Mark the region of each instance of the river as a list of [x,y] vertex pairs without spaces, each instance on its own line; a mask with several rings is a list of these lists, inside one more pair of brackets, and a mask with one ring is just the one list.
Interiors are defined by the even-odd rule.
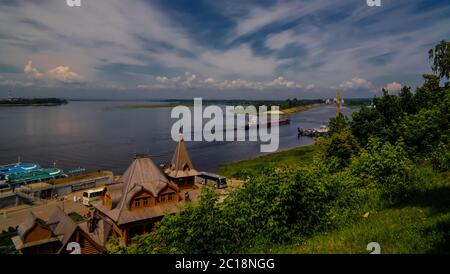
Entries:
[[[171,108],[120,108],[116,106],[149,104],[149,102],[87,101],[71,101],[69,104],[55,107],[0,107],[0,165],[16,162],[19,156],[22,162],[35,162],[44,167],[54,166],[67,170],[83,167],[88,170],[109,169],[120,175],[128,166],[136,153],[147,153],[157,165],[170,161],[176,144],[171,138],[170,132],[172,125],[176,120],[170,118]],[[187,142],[187,147],[194,165],[200,171],[216,171],[221,164],[253,158],[262,155],[259,142]],[[310,137],[297,137],[297,127],[309,128],[316,127],[328,122],[330,117],[335,115],[336,107],[329,105],[290,115],[291,125],[280,126],[280,151],[314,143]],[[344,107],[342,111],[347,116],[352,110]]]

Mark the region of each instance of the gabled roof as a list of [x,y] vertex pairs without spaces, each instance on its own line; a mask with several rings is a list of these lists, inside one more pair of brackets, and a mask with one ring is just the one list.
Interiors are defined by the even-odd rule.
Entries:
[[186,148],[183,137],[181,138],[177,145],[177,146],[168,169],[165,171],[168,176],[174,178],[179,178],[186,177],[195,176],[199,173],[195,169],[192,163]]
[[63,249],[67,243],[76,230],[77,228],[77,224],[58,206],[53,213],[47,222],[54,234],[54,235],[58,237],[62,244]]
[[170,214],[178,212],[182,209],[182,207],[187,201],[184,193],[188,192],[190,201],[196,201],[200,195],[200,189],[196,187],[194,188],[182,191],[179,202],[170,203],[166,203],[160,204],[145,208],[145,207],[138,210],[122,210],[120,211],[117,207],[111,210],[105,206],[101,204],[95,206],[97,210],[107,216],[112,220],[118,225],[122,225],[128,223],[139,221],[152,218],[158,218],[163,216],[166,214]]
[[[178,190],[177,186],[169,181],[160,169],[153,162],[147,155],[138,155],[119,180],[119,183],[106,187],[106,191],[110,193],[113,204],[113,209],[108,209],[102,205],[98,205],[95,207],[108,216],[117,223],[125,223],[136,220],[136,218],[141,219],[149,218],[153,217],[152,212],[148,212],[142,209],[143,210],[130,211],[129,206],[132,199],[135,195],[142,191],[145,191],[158,198],[159,193],[167,187]],[[148,214],[141,215],[144,211],[148,213]]]
[[103,219],[98,219],[96,222],[96,227],[94,231],[92,232],[89,231],[88,222],[84,222],[79,224],[79,226],[85,234],[89,236],[97,245],[101,247],[105,247],[112,228],[112,224]]
[[[61,208],[57,206],[55,210],[48,220],[49,221],[45,222],[37,217],[30,211],[24,222],[21,223],[18,228],[18,236],[12,238],[13,242],[17,249],[22,249],[27,247],[34,246],[56,241],[61,243],[61,249],[57,252],[60,253],[72,236],[77,229],[77,225]],[[28,243],[24,243],[24,237],[29,230],[33,228],[36,223],[40,224],[49,228],[52,232],[52,237],[45,239]]]
[[27,215],[25,219],[18,227],[17,232],[21,239],[24,240],[24,238],[27,232],[34,227],[35,223],[39,223],[40,224],[45,225],[45,222],[42,220],[38,218],[30,211]]

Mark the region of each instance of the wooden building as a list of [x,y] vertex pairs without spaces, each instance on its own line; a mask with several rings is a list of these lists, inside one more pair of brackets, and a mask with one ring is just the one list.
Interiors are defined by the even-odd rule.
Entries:
[[188,153],[183,138],[178,143],[175,151],[171,161],[168,167],[165,171],[165,173],[169,179],[182,189],[194,187],[195,183],[195,179],[198,174],[197,170],[194,167]]
[[105,222],[111,225],[110,235],[118,237],[121,244],[127,244],[132,242],[133,237],[151,231],[155,223],[160,220],[166,214],[172,214],[181,210],[180,206],[188,200],[196,199],[199,192],[196,186],[192,185],[189,189],[184,188],[182,192],[177,184],[170,180],[162,171],[147,155],[137,155],[134,160],[116,184],[109,185],[105,187],[102,204],[95,206],[98,216]]
[[18,226],[18,236],[13,237],[12,240],[18,253],[27,254],[50,254],[71,253],[67,249],[67,245],[71,242],[75,242],[79,244],[81,249],[81,254],[96,254],[104,252],[104,248],[98,243],[93,240],[85,230],[74,222],[63,210],[57,207],[47,222],[37,217],[31,211],[23,223]]

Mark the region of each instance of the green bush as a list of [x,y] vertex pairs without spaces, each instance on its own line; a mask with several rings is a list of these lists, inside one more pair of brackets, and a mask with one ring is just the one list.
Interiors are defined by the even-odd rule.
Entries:
[[431,161],[435,169],[442,172],[450,170],[450,145],[445,143],[441,142],[433,152],[432,151],[431,157]]
[[353,190],[357,183],[349,177],[351,173],[322,174],[319,168],[286,166],[266,169],[259,175],[252,177],[242,188],[234,192],[222,203],[217,204],[217,197],[210,191],[204,191],[197,205],[188,205],[183,212],[173,215],[165,216],[152,233],[137,238],[139,243],[127,249],[129,253],[224,253],[243,252],[257,246],[271,244],[288,243],[294,238],[305,238],[319,231],[327,229],[342,221],[344,217],[353,215],[351,208],[363,203],[365,199],[360,192]]
[[378,189],[382,192],[385,199],[389,202],[393,202],[407,197],[409,192],[413,187],[411,184],[410,177],[413,165],[409,159],[402,142],[398,142],[396,145],[392,145],[388,142],[383,141],[377,138],[371,138],[367,147],[362,150],[359,156],[354,157],[351,166],[352,173],[359,179],[362,187],[366,187]]
[[340,131],[333,133],[327,137],[317,139],[317,144],[321,147],[323,160],[326,164],[330,171],[337,171],[348,166],[353,155],[357,154],[359,150],[359,145],[356,139],[354,138],[349,129],[344,129]]

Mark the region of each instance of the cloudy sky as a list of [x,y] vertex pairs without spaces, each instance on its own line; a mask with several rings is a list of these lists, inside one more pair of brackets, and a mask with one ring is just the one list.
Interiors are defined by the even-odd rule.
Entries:
[[0,0],[0,97],[6,97],[9,91],[16,96],[83,98],[188,98],[194,97],[239,99],[244,98],[273,99],[296,98],[319,98],[333,95],[337,88],[341,88],[345,97],[371,97],[385,87],[395,92],[403,85],[415,86],[421,84],[421,75],[430,72],[427,53],[439,40],[450,39],[450,0],[381,0],[382,7],[369,7],[365,0],[280,0],[276,1],[224,0],[172,0],[81,0],[82,7],[68,7],[65,0]]

